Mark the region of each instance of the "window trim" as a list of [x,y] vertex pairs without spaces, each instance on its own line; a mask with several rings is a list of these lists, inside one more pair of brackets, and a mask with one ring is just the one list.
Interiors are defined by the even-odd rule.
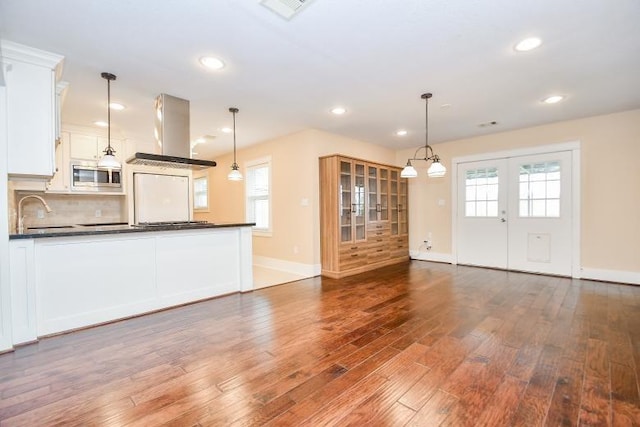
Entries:
[[272,169],[272,157],[270,156],[263,157],[244,162],[244,167],[246,176],[245,183],[245,220],[248,222],[253,222],[249,220],[249,207],[250,205],[249,200],[248,181],[249,170],[257,166],[266,164],[268,168],[268,172],[269,186],[268,190],[269,214],[269,224],[268,228],[257,228],[257,226],[252,226],[252,233],[254,236],[271,237],[273,232],[273,192]]
[[[193,211],[200,213],[200,212],[205,213],[210,211],[209,206],[209,179],[208,175],[202,175],[204,176],[193,177],[193,187],[192,191],[193,195]],[[204,179],[206,183],[206,206],[202,207],[196,207],[196,181]]]

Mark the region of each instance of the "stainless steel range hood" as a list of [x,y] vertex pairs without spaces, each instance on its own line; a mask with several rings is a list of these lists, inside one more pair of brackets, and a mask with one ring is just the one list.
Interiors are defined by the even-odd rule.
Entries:
[[162,150],[162,154],[142,153],[137,153],[127,160],[127,164],[138,164],[163,167],[199,170],[217,165],[215,161],[195,159],[190,158],[190,135],[189,131],[190,123],[189,101],[166,94],[161,94],[155,100],[155,133],[156,139]]

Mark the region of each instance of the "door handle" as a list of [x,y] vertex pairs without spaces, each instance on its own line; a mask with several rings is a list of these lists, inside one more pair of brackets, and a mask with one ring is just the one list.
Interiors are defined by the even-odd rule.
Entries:
[[504,218],[502,218],[500,219],[502,223],[505,223],[506,221],[506,219]]
[[356,213],[356,204],[354,204],[356,203],[352,204],[352,208],[351,212],[353,213]]

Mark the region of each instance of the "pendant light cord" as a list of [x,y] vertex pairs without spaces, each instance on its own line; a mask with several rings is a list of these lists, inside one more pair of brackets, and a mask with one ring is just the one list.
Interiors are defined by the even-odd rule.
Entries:
[[108,126],[108,145],[105,151],[106,155],[111,155],[115,152],[112,148],[110,144],[111,134],[111,128],[110,123],[111,119],[110,94],[110,85],[111,81],[116,79],[116,76],[114,74],[103,72],[100,76],[106,80],[107,80],[108,90],[108,103],[107,107],[108,113],[107,128]]
[[236,113],[239,112],[239,109],[235,107],[231,107],[228,111],[232,112],[233,118],[233,152],[234,156],[233,161],[233,167],[237,168],[236,151]]
[[234,149],[234,164],[238,163],[236,161],[236,112],[237,112],[234,108],[233,115],[233,129]]
[[[430,159],[434,155],[431,147],[428,143],[429,126],[428,119],[428,109],[429,99],[433,95],[430,93],[426,93],[421,96],[421,98],[425,99],[425,158]],[[431,156],[429,156],[429,151],[431,151]]]
[[110,101],[110,85],[111,81],[108,77],[107,79],[108,87],[108,103],[107,107],[108,111],[108,146],[107,150],[110,152],[112,150],[110,145],[111,129],[110,123],[111,115],[110,110],[111,112]]

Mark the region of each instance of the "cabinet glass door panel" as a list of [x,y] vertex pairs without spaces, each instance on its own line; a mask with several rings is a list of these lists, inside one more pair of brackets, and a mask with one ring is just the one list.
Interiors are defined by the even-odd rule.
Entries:
[[340,220],[340,242],[348,242],[353,240],[351,219],[353,205],[352,202],[352,187],[351,162],[340,161],[340,186],[339,190],[340,196],[340,204],[339,208]]
[[366,196],[365,177],[365,164],[355,163],[354,168],[354,181],[355,179],[353,206],[352,212],[355,229],[355,240],[362,240],[366,239],[365,214],[365,200]]
[[408,234],[408,189],[407,180],[400,178],[399,181],[399,196],[398,211],[399,232],[402,236]]
[[368,166],[368,221],[371,222],[377,221],[378,217],[378,170],[376,167]]
[[379,209],[380,215],[379,219],[382,221],[387,221],[389,218],[389,170],[380,168],[380,205]]
[[389,200],[390,220],[390,229],[391,235],[399,235],[399,216],[398,205],[399,201],[398,196],[399,177],[398,172],[394,170],[395,171],[391,171]]

